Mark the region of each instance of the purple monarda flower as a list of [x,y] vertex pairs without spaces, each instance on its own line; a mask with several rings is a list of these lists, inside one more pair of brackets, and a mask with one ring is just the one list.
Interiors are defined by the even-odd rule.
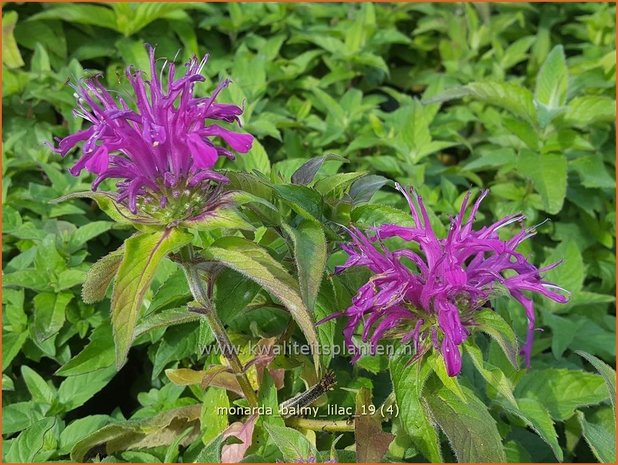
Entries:
[[[489,191],[483,191],[472,207],[469,217],[464,219],[471,193],[466,195],[458,215],[452,220],[447,237],[439,239],[433,231],[421,197],[412,191],[413,198],[397,185],[408,201],[415,227],[406,227],[387,224],[375,228],[372,236],[368,237],[355,228],[350,231],[352,243],[343,247],[350,257],[343,266],[337,268],[337,272],[356,266],[366,266],[374,275],[359,290],[348,309],[330,316],[322,321],[345,315],[348,319],[344,332],[346,343],[355,355],[354,362],[360,355],[351,339],[357,328],[362,328],[362,341],[369,342],[373,351],[383,336],[400,334],[404,343],[413,342],[416,360],[432,345],[440,350],[444,358],[448,374],[453,377],[461,371],[461,356],[458,346],[466,340],[469,334],[467,326],[474,324],[474,313],[494,295],[499,288],[503,288],[524,307],[528,323],[527,339],[521,351],[529,366],[535,322],[534,303],[524,292],[529,291],[540,294],[560,303],[567,302],[567,297],[554,291],[567,292],[541,278],[540,273],[556,267],[557,263],[538,269],[516,250],[520,242],[535,234],[534,228],[524,229],[507,242],[498,238],[498,229],[526,218],[522,214],[511,215],[491,225],[475,231],[471,228],[480,204]],[[416,247],[390,251],[381,241],[394,235],[412,243]]]
[[[205,80],[201,72],[208,59],[207,55],[200,61],[195,57],[187,63],[184,75],[177,78],[175,64],[165,61],[159,73],[157,69],[154,48],[148,46],[150,62],[150,80],[145,79],[143,72],[127,68],[126,75],[134,91],[134,102],[128,102],[119,96],[115,98],[100,82],[98,77],[92,77],[75,86],[77,103],[73,114],[91,123],[89,127],[59,140],[55,151],[64,156],[79,143],[83,141],[82,156],[69,171],[76,176],[84,169],[97,175],[92,187],[95,191],[102,181],[109,178],[119,179],[117,201],[125,203],[134,214],[139,206],[154,212],[174,203],[181,214],[200,208],[204,191],[209,191],[212,182],[224,184],[228,180],[222,175],[212,170],[219,156],[234,159],[233,151],[243,153],[250,150],[253,140],[253,136],[232,131],[210,121],[238,122],[242,109],[236,105],[215,103],[217,96],[231,81],[223,80],[209,97],[199,98],[194,96],[194,84]],[[232,150],[217,144],[212,138],[223,140]],[[164,72],[167,67],[167,76],[164,81]]]

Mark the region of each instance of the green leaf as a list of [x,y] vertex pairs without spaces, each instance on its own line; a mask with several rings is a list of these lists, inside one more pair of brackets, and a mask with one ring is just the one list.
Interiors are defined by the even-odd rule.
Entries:
[[55,372],[60,376],[71,376],[85,374],[103,368],[111,367],[114,363],[115,357],[114,343],[111,326],[108,322],[102,324],[93,331],[90,336],[90,342],[84,347],[80,353],[75,356]]
[[101,192],[86,191],[71,193],[50,201],[51,204],[57,204],[69,200],[80,198],[86,198],[94,200],[102,211],[117,223],[131,225],[135,226],[138,229],[144,229],[149,225],[158,225],[159,223],[151,218],[135,215],[124,205],[116,201],[115,194],[107,192]]
[[559,368],[546,368],[548,369],[530,371],[520,380],[516,387],[515,394],[517,398],[526,397],[536,399],[544,405],[555,420],[564,420],[570,417],[577,408],[600,403],[609,399],[607,387],[602,377],[595,374],[579,370],[571,370]]
[[24,65],[24,62],[22,58],[13,33],[18,17],[17,11],[9,11],[2,15],[2,63],[8,67],[6,68],[13,69],[18,68]]
[[14,332],[8,332],[3,331],[2,336],[2,360],[3,370],[10,366],[11,362],[20,351],[25,342],[28,338],[28,331],[23,331],[18,333]]
[[57,439],[57,419],[52,417],[42,419],[33,424],[26,430],[21,432],[19,436],[12,442],[3,461],[17,463],[22,463],[45,462],[53,455]]
[[271,164],[267,153],[261,143],[254,139],[251,149],[247,154],[243,155],[237,159],[236,163],[246,171],[250,173],[255,170],[265,175],[269,176],[271,171]]
[[575,170],[580,177],[582,186],[589,188],[616,189],[616,181],[610,174],[608,169],[603,161],[601,154],[593,154],[587,156],[579,157],[575,160],[569,161],[569,168]]
[[[122,4],[115,4],[111,5],[116,15],[116,29],[120,32],[127,36],[134,34],[142,29],[152,22],[160,18],[167,18],[172,19],[171,14],[175,12],[182,13],[178,10],[186,9],[186,5],[180,3],[176,4],[164,3],[141,3],[136,5]],[[184,14],[180,17],[186,17]],[[176,15],[172,18],[178,18]]]
[[362,203],[369,202],[375,193],[382,187],[387,184],[392,183],[387,178],[377,175],[367,175],[358,180],[353,183],[350,189],[349,194],[353,201],[354,205]]
[[558,441],[558,436],[554,426],[554,423],[548,411],[541,402],[535,399],[527,398],[517,399],[517,406],[504,403],[499,404],[508,412],[523,420],[527,426],[534,430],[551,448],[556,457],[559,461],[563,461],[563,452]]
[[351,219],[353,222],[363,224],[369,226],[377,226],[383,224],[396,224],[402,226],[414,226],[414,221],[408,212],[384,205],[367,204],[369,205],[360,205],[354,208],[351,212]]
[[186,307],[179,309],[172,309],[164,310],[159,313],[145,317],[135,328],[135,338],[137,338],[145,333],[154,329],[166,328],[172,326],[191,322],[200,321],[200,315],[188,311]]
[[205,393],[202,399],[201,422],[202,441],[207,444],[223,432],[228,426],[228,418],[227,414],[222,415],[218,414],[213,415],[219,407],[226,408],[230,406],[229,400],[225,389],[213,387],[210,387]]
[[56,397],[56,390],[48,384],[39,374],[29,367],[24,364],[21,368],[21,373],[27,388],[31,395],[34,402],[46,403],[51,405]]
[[65,320],[65,311],[67,306],[73,298],[73,294],[69,292],[61,292],[57,294],[53,293],[45,292],[36,295],[33,300],[35,313],[34,318],[34,333],[36,338],[42,342],[58,333],[64,324]]
[[279,196],[287,205],[304,218],[311,220],[319,220],[322,216],[322,196],[316,191],[305,186],[295,185],[274,185],[274,189]]
[[[575,242],[570,241],[563,242],[551,252],[546,260],[544,261],[543,266],[562,261],[560,265],[544,274],[544,279],[561,287],[573,294],[577,293],[582,289],[585,275],[585,267],[581,252]],[[553,307],[559,306],[555,304]]]
[[82,286],[82,300],[88,304],[99,302],[105,298],[106,292],[110,284],[116,275],[123,259],[124,249],[121,245],[121,248],[111,252],[94,263],[88,272],[85,280]]
[[69,244],[69,249],[73,252],[78,250],[91,239],[100,235],[108,231],[113,227],[114,223],[107,221],[94,221],[88,223],[85,225],[78,228],[71,236]]
[[36,74],[41,74],[46,73],[51,71],[51,66],[48,53],[45,47],[41,43],[37,42],[35,46],[34,52],[32,57],[31,66],[31,71]]
[[616,403],[616,374],[615,370],[598,358],[590,354],[583,351],[576,351],[577,354],[584,358],[594,366],[603,378],[607,386],[609,394],[609,398],[615,415]]
[[585,128],[589,125],[599,123],[610,123],[615,122],[616,116],[616,101],[606,96],[589,95],[577,97],[570,101],[567,107],[564,117],[566,123],[576,126]]
[[556,359],[560,359],[565,351],[571,344],[574,340],[578,331],[578,325],[573,321],[555,314],[543,308],[542,311],[544,323],[551,328],[552,332],[551,343],[552,353]]
[[[608,428],[603,425],[588,422],[582,412],[578,411],[577,417],[582,429],[583,435],[594,454],[599,461],[603,463],[616,463],[616,443],[615,428]],[[615,424],[610,423],[611,426],[615,426]]]
[[470,96],[482,102],[502,108],[523,119],[534,126],[537,120],[537,114],[532,93],[524,87],[511,83],[494,81],[473,82],[466,86],[449,89],[442,93],[425,100],[424,103],[428,104],[448,101],[449,100],[461,98],[465,96]]
[[432,417],[437,423],[445,434],[459,462],[505,462],[506,458],[500,435],[495,421],[488,411],[486,406],[467,388],[463,387],[467,402],[462,402],[453,392],[442,386],[426,391],[423,395],[423,399],[430,409]]
[[230,229],[238,229],[252,231],[255,229],[235,208],[220,208],[207,213],[198,220],[191,220],[183,222],[183,226],[201,231],[208,231],[221,228]]
[[484,309],[476,313],[475,317],[476,327],[481,331],[487,334],[495,340],[501,348],[511,364],[517,369],[518,367],[518,359],[519,349],[516,336],[512,328],[499,314],[492,310],[488,309]]
[[472,360],[475,367],[488,384],[490,386],[503,396],[510,405],[516,408],[517,407],[517,403],[513,394],[514,387],[512,383],[500,369],[484,361],[482,353],[480,349],[471,343],[470,342],[464,345],[465,348]]
[[289,463],[298,462],[308,462],[310,458],[316,458],[318,453],[315,447],[309,441],[306,437],[296,430],[288,427],[264,423],[264,426],[269,436],[283,455],[284,461]]
[[91,415],[89,416],[72,421],[62,432],[59,439],[59,452],[62,454],[68,454],[75,444],[87,436],[98,430],[113,421],[108,415]]
[[326,256],[327,252],[324,232],[320,224],[310,220],[302,220],[295,229],[286,224],[282,225],[292,240],[294,248],[294,255],[296,262],[298,272],[300,289],[301,295],[309,311],[313,311],[318,292],[320,288],[326,265]]
[[528,151],[523,151],[520,156],[518,166],[521,175],[531,180],[536,190],[541,196],[544,210],[551,214],[556,214],[560,212],[566,195],[567,183],[567,162],[566,157],[562,154],[540,154]]
[[215,306],[218,310],[224,323],[228,323],[234,320],[234,318],[244,311],[261,289],[255,282],[242,274],[230,269],[226,269],[219,274],[216,281],[216,286],[214,302]]
[[132,449],[149,448],[171,444],[177,437],[189,427],[193,427],[193,433],[186,437],[182,444],[186,446],[194,440],[199,430],[200,405],[197,404],[165,411],[153,417],[143,419],[131,420],[109,424],[80,440],[73,448],[71,452],[71,459],[76,462],[84,462],[91,450],[97,447],[104,447],[105,454],[111,454],[117,451]]
[[24,402],[17,402],[2,406],[2,434],[9,435],[22,431],[28,428],[33,424],[45,417],[46,412],[49,410],[49,405],[37,403],[30,401]]
[[112,10],[105,6],[98,6],[86,4],[61,4],[59,5],[50,5],[50,8],[45,10],[30,17],[31,20],[38,19],[57,19],[73,23],[92,25],[112,29],[116,29],[116,18]]
[[303,333],[312,348],[316,370],[319,365],[318,340],[312,316],[302,299],[298,283],[266,250],[251,242],[238,237],[226,237],[218,240],[203,253],[208,259],[215,260],[255,281],[283,303],[289,311]]
[[433,352],[424,359],[423,363],[427,363],[432,369],[444,386],[444,387],[448,389],[462,401],[467,400],[462,390],[457,377],[452,377],[447,374],[444,358],[436,352]]
[[568,79],[568,72],[564,52],[562,45],[556,45],[548,55],[540,69],[536,79],[535,97],[536,101],[552,109],[562,107],[566,102]]
[[390,373],[397,404],[399,408],[399,419],[405,432],[412,440],[417,449],[430,461],[439,463],[443,462],[437,429],[430,419],[431,418],[421,402],[421,396],[425,382],[430,373],[429,364],[409,364],[410,356],[403,353],[395,357],[390,362]]
[[195,460],[195,463],[221,463],[221,451],[226,439],[224,435],[220,434],[206,445],[198,455]]
[[316,157],[310,159],[301,166],[292,174],[291,181],[293,184],[304,185],[309,185],[313,180],[319,170],[325,161],[332,160],[336,160],[346,164],[349,161],[344,158],[333,154],[328,154],[324,156]]
[[337,189],[344,191],[354,182],[368,173],[365,172],[353,172],[349,173],[338,173],[321,179],[315,183],[314,188],[324,196],[330,194],[334,191],[339,192]]
[[115,367],[110,367],[102,368],[82,374],[67,377],[60,385],[58,389],[58,399],[65,411],[70,411],[82,405],[109,383],[116,373]]
[[148,290],[160,261],[169,253],[191,242],[191,235],[174,229],[168,229],[163,231],[135,235],[125,241],[125,252],[115,279],[111,305],[112,323],[116,348],[116,365],[118,369],[125,363],[126,357],[134,337],[134,331],[141,305],[145,294]]

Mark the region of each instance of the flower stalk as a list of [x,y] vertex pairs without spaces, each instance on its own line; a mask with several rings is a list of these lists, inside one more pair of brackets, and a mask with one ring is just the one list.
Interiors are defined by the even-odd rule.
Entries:
[[258,407],[258,400],[256,395],[245,372],[244,367],[236,353],[223,324],[218,315],[211,301],[208,291],[204,287],[203,282],[200,276],[198,267],[193,261],[193,250],[190,246],[182,252],[183,260],[181,264],[184,271],[191,292],[199,307],[190,307],[189,310],[202,316],[207,322],[214,335],[223,355],[226,358],[228,365],[234,374],[250,406],[253,407]]

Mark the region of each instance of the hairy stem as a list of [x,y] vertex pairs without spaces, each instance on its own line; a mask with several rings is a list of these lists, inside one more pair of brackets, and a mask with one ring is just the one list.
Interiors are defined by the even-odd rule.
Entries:
[[354,431],[355,425],[354,420],[321,420],[293,417],[285,420],[287,426],[313,430],[313,431],[336,432],[349,432]]
[[200,307],[190,307],[189,310],[199,314],[206,319],[229,366],[233,371],[240,386],[250,406],[255,407],[258,405],[258,399],[248,379],[243,366],[236,353],[223,324],[220,319],[212,303],[208,293],[199,274],[199,269],[193,262],[193,252],[191,248],[187,248],[183,256],[182,266],[192,294]]

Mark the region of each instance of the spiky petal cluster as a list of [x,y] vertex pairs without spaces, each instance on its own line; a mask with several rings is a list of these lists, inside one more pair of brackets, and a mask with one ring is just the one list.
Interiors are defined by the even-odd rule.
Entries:
[[[458,346],[466,340],[469,334],[467,326],[473,323],[474,314],[495,292],[496,288],[504,288],[524,307],[528,323],[527,339],[521,351],[529,365],[535,322],[533,299],[525,295],[525,291],[541,294],[555,301],[563,303],[568,299],[557,291],[567,292],[541,279],[540,273],[555,267],[557,263],[538,269],[515,250],[522,241],[536,233],[533,229],[524,229],[511,239],[504,242],[498,236],[499,229],[514,222],[523,221],[524,215],[511,215],[489,226],[473,231],[472,225],[481,203],[489,191],[484,191],[473,205],[468,219],[464,220],[470,196],[468,192],[456,218],[452,219],[447,237],[440,239],[434,233],[421,197],[412,191],[413,199],[398,185],[408,201],[415,226],[409,227],[388,224],[377,227],[373,236],[368,237],[356,229],[350,231],[352,243],[343,247],[350,257],[337,271],[359,266],[368,267],[373,275],[359,290],[349,308],[342,312],[331,315],[326,319],[343,316],[348,318],[344,332],[347,344],[358,359],[359,353],[351,338],[358,328],[362,328],[362,339],[374,349],[383,336],[405,328],[401,341],[415,344],[417,358],[431,345],[442,352],[449,376],[455,376],[461,371],[461,356]],[[390,252],[381,241],[394,235],[417,245],[417,252],[407,248]]]
[[[220,155],[234,159],[233,152],[217,143],[212,138],[223,140],[234,152],[246,153],[251,147],[253,139],[252,135],[233,132],[212,121],[232,123],[238,122],[242,109],[236,105],[215,103],[217,96],[231,81],[225,80],[218,85],[210,97],[194,97],[194,84],[205,80],[201,72],[209,56],[200,61],[195,57],[187,63],[184,75],[176,78],[175,64],[165,62],[159,74],[157,70],[154,48],[148,47],[150,62],[150,81],[145,78],[143,72],[127,68],[126,75],[134,91],[134,101],[132,107],[121,97],[114,98],[95,76],[75,86],[77,103],[74,115],[88,121],[92,125],[58,141],[57,152],[64,156],[79,143],[83,141],[82,156],[69,171],[76,176],[84,169],[97,175],[92,187],[95,191],[102,181],[109,178],[121,179],[118,185],[118,200],[126,203],[132,212],[136,213],[139,199],[148,201],[157,200],[162,208],[170,201],[201,189],[213,182],[227,182],[226,178],[212,169]],[[164,71],[167,66],[167,77],[164,84]]]

